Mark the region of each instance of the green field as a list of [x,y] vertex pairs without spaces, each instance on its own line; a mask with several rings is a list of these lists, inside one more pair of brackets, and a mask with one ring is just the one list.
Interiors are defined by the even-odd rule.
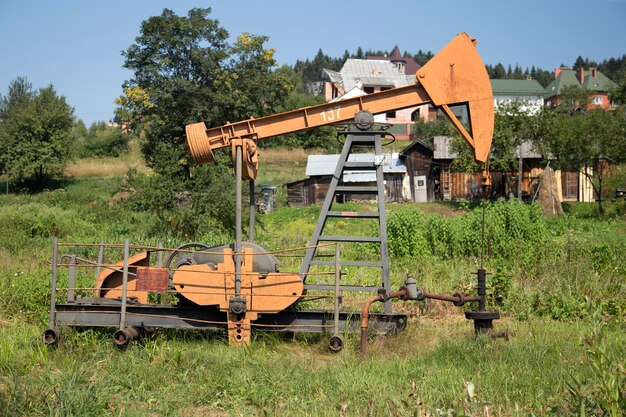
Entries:
[[[206,415],[229,416],[431,416],[624,415],[626,409],[626,222],[620,207],[612,208],[611,215],[598,218],[591,205],[569,204],[565,218],[546,218],[534,207],[515,202],[495,202],[487,208],[487,231],[491,238],[491,255],[485,262],[489,277],[491,307],[503,313],[496,329],[511,331],[510,341],[475,336],[461,309],[439,303],[396,302],[393,308],[412,314],[407,330],[396,336],[370,338],[367,355],[358,354],[358,335],[347,335],[344,351],[334,355],[327,351],[328,336],[253,333],[251,346],[239,349],[228,347],[226,336],[218,332],[159,331],[122,352],[113,346],[112,331],[64,329],[62,345],[48,348],[40,340],[47,323],[52,238],[75,243],[124,242],[175,247],[185,242],[149,234],[151,218],[114,198],[121,185],[123,172],[111,170],[108,177],[89,176],[76,167],[73,179],[67,179],[59,188],[36,194],[0,195],[0,415],[15,416],[189,416]],[[480,208],[465,204],[388,205],[392,278],[393,288],[400,286],[410,271],[421,286],[435,292],[473,291],[475,272],[480,263]],[[260,218],[256,241],[271,251],[308,244],[320,207],[281,208]],[[259,182],[275,185],[304,176],[303,160],[273,157]],[[372,273],[349,269],[345,280],[355,283],[372,282]],[[365,257],[374,254],[368,246],[345,246],[346,256]],[[283,270],[298,270],[299,259],[283,259]],[[345,301],[345,309],[362,308],[363,297]],[[352,226],[337,220],[328,227],[342,231]],[[210,244],[224,243],[221,236],[202,236]],[[365,224],[356,232],[365,233],[373,226]],[[370,207],[349,205],[350,209],[366,210]]]

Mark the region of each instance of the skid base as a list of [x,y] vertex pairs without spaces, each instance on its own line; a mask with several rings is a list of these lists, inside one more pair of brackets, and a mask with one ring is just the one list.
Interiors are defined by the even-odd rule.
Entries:
[[[126,325],[138,327],[177,329],[210,329],[227,330],[227,318],[225,313],[210,307],[171,306],[158,304],[127,304],[126,309]],[[55,304],[56,326],[83,327],[109,327],[114,328],[119,327],[122,303],[116,300],[83,298],[74,303]],[[290,308],[275,314],[262,315],[250,325],[253,330],[280,332],[291,332],[324,333],[331,332],[333,324],[333,312],[321,310],[304,310],[300,311]],[[401,332],[406,328],[408,315],[402,314],[370,313],[370,329],[378,334],[389,334]],[[341,332],[351,332],[360,330],[361,313],[356,312],[340,312],[339,317],[339,328]]]

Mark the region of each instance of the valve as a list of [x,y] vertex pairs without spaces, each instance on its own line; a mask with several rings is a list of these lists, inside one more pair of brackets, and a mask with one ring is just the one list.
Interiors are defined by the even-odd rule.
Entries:
[[403,298],[404,301],[411,300],[421,301],[425,299],[425,294],[422,288],[417,287],[417,283],[415,279],[411,273],[408,273],[405,283],[401,290],[405,290],[405,294]]

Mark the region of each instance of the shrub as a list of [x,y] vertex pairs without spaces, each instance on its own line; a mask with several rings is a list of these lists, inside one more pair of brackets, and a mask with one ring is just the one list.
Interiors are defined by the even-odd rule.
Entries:
[[74,210],[48,206],[38,203],[29,203],[18,207],[8,206],[0,208],[0,234],[0,246],[16,254],[34,241],[41,240],[47,240],[55,236],[61,238],[91,231],[91,225],[83,220]]
[[104,122],[93,123],[86,136],[79,142],[78,153],[80,157],[103,157],[107,156],[116,157],[127,151],[131,135],[124,132],[120,129],[107,126]]
[[387,219],[387,227],[389,251],[392,255],[399,257],[413,257],[430,255],[429,243],[426,237],[425,228],[425,216],[423,212],[418,210],[403,210],[390,213]]

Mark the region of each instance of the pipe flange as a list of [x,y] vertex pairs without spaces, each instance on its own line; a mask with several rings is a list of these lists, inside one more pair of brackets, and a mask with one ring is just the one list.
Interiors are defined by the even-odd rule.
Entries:
[[466,300],[464,294],[460,292],[457,292],[453,294],[453,298],[454,297],[458,298],[458,301],[453,301],[453,305],[457,307],[459,307],[463,306],[466,302]]

